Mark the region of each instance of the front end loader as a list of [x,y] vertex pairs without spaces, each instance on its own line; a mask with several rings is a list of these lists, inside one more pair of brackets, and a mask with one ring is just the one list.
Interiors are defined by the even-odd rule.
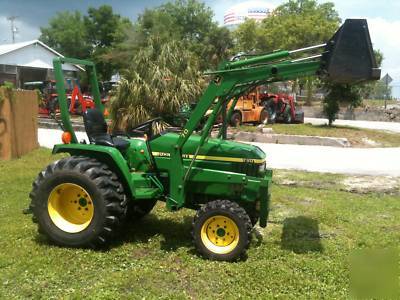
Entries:
[[[233,261],[241,257],[249,246],[252,227],[258,222],[261,227],[266,227],[270,203],[270,190],[272,171],[266,168],[266,154],[256,146],[225,140],[227,123],[230,118],[227,104],[231,99],[235,99],[262,84],[313,75],[325,77],[332,81],[352,83],[379,78],[379,71],[376,67],[366,20],[347,20],[330,41],[326,44],[293,51],[279,51],[249,58],[244,56],[221,64],[217,71],[209,73],[211,80],[183,129],[164,127],[160,118],[150,120],[123,134],[109,134],[103,115],[103,111],[94,64],[89,61],[65,58],[55,58],[54,65],[63,129],[63,144],[54,145],[53,153],[67,153],[71,155],[55,162],[39,173],[30,195],[34,221],[38,223],[39,232],[44,234],[56,244],[69,247],[100,247],[110,242],[120,228],[128,224],[125,219],[137,220],[149,213],[157,201],[164,201],[168,210],[175,211],[185,207],[196,210],[192,230],[193,242],[200,254],[209,259]],[[65,62],[84,66],[88,75],[96,108],[87,110],[83,115],[88,141],[78,141],[70,121],[61,66]],[[224,120],[218,138],[211,138],[210,133],[216,118],[221,114]],[[320,48],[322,53],[305,59],[293,60],[294,54]],[[212,112],[199,134],[194,132],[210,108]]]

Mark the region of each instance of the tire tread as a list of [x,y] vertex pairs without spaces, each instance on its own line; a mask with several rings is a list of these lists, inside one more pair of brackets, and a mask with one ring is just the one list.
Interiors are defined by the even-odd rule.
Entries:
[[[245,209],[238,204],[238,203],[227,200],[214,200],[202,205],[195,215],[192,222],[192,232],[191,232],[193,244],[195,245],[197,251],[205,258],[210,259],[223,260],[234,261],[240,258],[244,257],[245,254],[250,245],[251,239],[251,232],[253,227],[250,218]],[[228,258],[222,258],[215,255],[210,255],[204,252],[200,245],[196,241],[196,230],[195,230],[197,223],[201,216],[217,209],[227,210],[231,213],[235,215],[243,222],[247,236],[246,243],[239,253],[237,253],[234,257]]]
[[[88,247],[95,248],[107,244],[115,235],[125,217],[127,208],[127,203],[122,184],[118,181],[118,177],[104,164],[93,158],[82,156],[71,156],[55,162],[46,167],[43,171],[39,173],[32,185],[32,190],[29,196],[31,200],[30,208],[33,210],[33,220],[36,221],[40,215],[37,210],[40,205],[38,205],[40,189],[41,185],[50,177],[56,173],[69,172],[76,172],[88,177],[96,186],[103,197],[106,210],[106,214],[100,231],[93,233],[93,238],[76,246],[81,247]],[[38,229],[39,233],[46,232],[38,221]],[[58,244],[63,244],[54,240],[49,236],[52,240]]]

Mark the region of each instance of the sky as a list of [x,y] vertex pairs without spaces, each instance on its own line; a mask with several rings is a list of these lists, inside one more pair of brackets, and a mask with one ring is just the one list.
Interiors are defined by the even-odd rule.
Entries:
[[[15,42],[20,42],[39,38],[40,32],[40,27],[46,26],[49,20],[56,12],[66,10],[79,10],[84,13],[90,5],[95,7],[105,4],[110,4],[117,13],[133,20],[146,8],[151,8],[168,1],[158,0],[149,0],[143,1],[125,0],[26,0],[0,0],[0,44],[11,43],[11,30],[7,16],[18,16],[15,22],[18,29]],[[349,18],[367,18],[374,48],[383,52],[385,58],[382,67],[382,75],[389,74],[394,80],[392,84],[394,96],[400,98],[400,57],[398,53],[400,48],[400,0],[395,0],[332,0],[342,20]],[[204,2],[214,10],[215,20],[222,24],[225,11],[232,6],[244,0],[205,0]],[[282,0],[265,0],[276,7],[285,1]],[[327,1],[319,0],[320,4]]]

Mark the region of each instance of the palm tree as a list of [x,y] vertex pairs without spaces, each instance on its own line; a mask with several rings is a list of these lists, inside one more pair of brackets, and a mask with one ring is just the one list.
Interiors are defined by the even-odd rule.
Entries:
[[121,130],[128,130],[146,120],[156,117],[176,114],[183,104],[195,101],[201,92],[204,82],[198,69],[198,64],[190,52],[186,50],[179,41],[171,41],[167,43],[161,44],[154,39],[152,39],[147,47],[140,50],[134,57],[128,69],[123,72],[123,78],[116,88],[111,98],[111,116],[113,120],[113,128]]

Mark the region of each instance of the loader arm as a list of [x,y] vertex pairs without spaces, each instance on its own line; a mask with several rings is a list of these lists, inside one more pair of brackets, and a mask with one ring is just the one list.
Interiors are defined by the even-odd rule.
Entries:
[[[183,147],[210,107],[216,101],[212,114],[215,117],[226,102],[233,98],[237,99],[249,89],[262,83],[269,83],[294,79],[301,77],[314,75],[322,77],[333,82],[350,83],[379,79],[381,71],[377,67],[373,52],[366,19],[348,19],[327,43],[291,51],[278,51],[271,53],[223,63],[216,71],[207,73],[213,77],[203,94],[176,142],[170,151],[172,164],[174,167],[170,182],[170,195],[167,201],[167,206],[172,209],[183,207],[185,200],[185,181],[189,171],[183,167],[182,152]],[[201,142],[197,150],[198,151],[210,133],[212,128],[211,123],[213,118],[209,118],[201,134]],[[320,49],[321,53],[295,59],[297,54]]]

